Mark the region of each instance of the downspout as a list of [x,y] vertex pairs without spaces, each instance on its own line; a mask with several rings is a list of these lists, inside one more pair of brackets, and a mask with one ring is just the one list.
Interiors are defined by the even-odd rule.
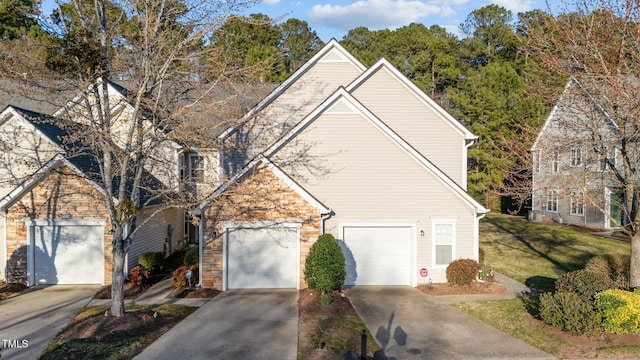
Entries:
[[464,178],[462,184],[461,184],[464,190],[467,191],[467,187],[468,169],[468,151],[470,147],[474,144],[477,137],[475,139],[471,139],[468,143],[465,144],[465,152],[463,162],[463,170],[464,168],[463,174]]
[[318,235],[324,235],[325,233],[325,221],[329,219],[332,215],[331,211],[330,213],[322,214],[321,213],[320,220],[320,234]]
[[7,260],[7,252],[8,248],[7,243],[7,220],[8,210],[1,215],[0,215],[3,227],[2,226],[3,235],[2,233],[3,245],[4,249],[3,250],[3,254],[2,263],[2,273],[3,275],[1,280],[7,281],[7,266],[6,268]]

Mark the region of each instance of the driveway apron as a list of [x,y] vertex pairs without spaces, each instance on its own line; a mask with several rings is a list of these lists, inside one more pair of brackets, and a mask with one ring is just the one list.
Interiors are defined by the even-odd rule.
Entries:
[[139,360],[152,359],[270,359],[295,360],[297,355],[298,311],[297,299],[299,294],[297,290],[272,289],[274,290],[234,290],[224,292],[205,304],[161,337],[135,358]]
[[554,359],[554,357],[500,331],[433,297],[427,296],[416,289],[408,287],[361,287],[357,286],[346,290],[347,296],[367,327],[390,359]]
[[2,359],[36,359],[62,328],[70,322],[73,318],[90,300],[93,295],[99,290],[99,286],[87,285],[75,285],[71,286],[56,285],[52,286],[37,286],[18,296],[7,299],[0,302],[0,355]]

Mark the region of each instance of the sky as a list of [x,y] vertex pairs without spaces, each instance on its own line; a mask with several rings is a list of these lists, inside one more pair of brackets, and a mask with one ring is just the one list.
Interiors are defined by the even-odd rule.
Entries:
[[459,25],[464,22],[468,15],[474,10],[490,4],[496,4],[512,11],[515,21],[517,13],[537,9],[548,10],[548,2],[553,14],[557,9],[557,0],[404,0],[322,0],[318,1],[300,0],[264,0],[262,3],[248,10],[248,13],[263,13],[274,19],[285,21],[289,18],[295,18],[306,21],[309,25],[318,35],[325,42],[333,38],[340,40],[346,35],[349,30],[359,26],[364,26],[370,30],[393,29],[414,23],[421,23],[428,27],[432,25],[439,25],[448,31],[460,37]]
[[[459,26],[473,10],[492,4],[496,4],[512,11],[515,21],[517,13],[537,9],[548,10],[547,2],[554,14],[557,9],[557,3],[562,0],[322,0],[318,1],[304,0],[264,0],[259,4],[248,9],[244,15],[255,13],[262,13],[279,22],[283,22],[290,18],[295,18],[306,21],[322,40],[326,42],[333,38],[340,40],[346,35],[349,30],[361,26],[367,27],[369,30],[394,29],[413,23],[421,23],[428,27],[432,25],[438,25],[444,28],[449,32],[461,37]],[[54,0],[43,0],[43,10],[45,14],[49,13],[54,5]]]

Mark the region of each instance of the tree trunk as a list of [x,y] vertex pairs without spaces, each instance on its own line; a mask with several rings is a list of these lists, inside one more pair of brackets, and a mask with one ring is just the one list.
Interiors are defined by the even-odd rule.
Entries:
[[631,239],[631,252],[630,275],[630,288],[640,288],[640,232],[636,232]]
[[112,282],[111,291],[111,316],[119,317],[123,315],[125,311],[124,304],[124,277],[123,270],[124,272],[125,253],[120,247],[114,247],[113,254]]

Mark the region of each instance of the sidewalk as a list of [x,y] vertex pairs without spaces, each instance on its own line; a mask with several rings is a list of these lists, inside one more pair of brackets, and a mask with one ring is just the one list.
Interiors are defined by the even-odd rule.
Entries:
[[525,285],[502,274],[495,272],[496,281],[505,287],[506,291],[504,293],[490,294],[479,294],[457,295],[448,295],[430,296],[433,298],[447,304],[451,304],[455,303],[488,300],[501,300],[512,299],[520,297],[523,295],[537,294],[537,290],[529,288]]
[[[125,304],[138,305],[150,305],[171,304],[191,306],[200,307],[212,299],[210,298],[196,298],[192,299],[186,298],[166,298],[174,289],[174,286],[171,278],[161,281],[151,286],[151,288],[137,298],[129,300],[125,300]],[[111,305],[111,299],[92,299],[86,307],[104,305]]]

